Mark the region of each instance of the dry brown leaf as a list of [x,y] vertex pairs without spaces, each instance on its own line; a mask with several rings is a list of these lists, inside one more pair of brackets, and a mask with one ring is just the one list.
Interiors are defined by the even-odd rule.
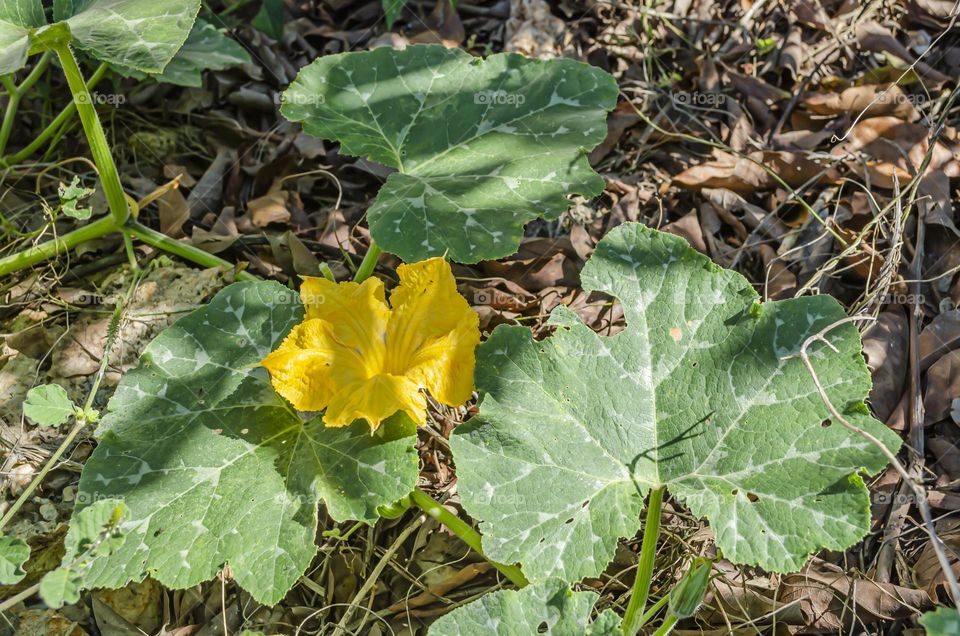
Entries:
[[87,632],[76,623],[57,610],[47,609],[23,609],[13,618],[17,629],[16,633],[34,636],[87,636]]
[[771,171],[791,187],[798,187],[814,179],[821,181],[832,180],[834,176],[828,165],[818,159],[811,159],[800,153],[777,151],[763,151],[751,153],[745,157],[719,153],[717,159],[689,168],[673,178],[673,182],[683,187],[692,188],[724,188],[740,194],[747,194],[776,187],[780,184],[767,170]]
[[463,25],[454,4],[448,0],[436,0],[433,11],[427,18],[420,23],[424,29],[410,36],[409,41],[413,44],[441,44],[449,48],[455,48],[462,44],[466,37]]
[[955,17],[957,6],[956,0],[911,0],[907,5],[910,21],[938,30],[947,28]]
[[388,613],[395,613],[402,612],[408,609],[424,606],[439,600],[450,591],[458,588],[490,570],[493,566],[488,561],[474,564],[470,564],[460,569],[444,580],[429,586],[428,590],[417,595],[391,605],[384,611]]
[[510,17],[505,24],[504,50],[508,52],[517,52],[529,57],[548,59],[559,56],[562,52],[562,42],[566,31],[564,22],[552,14],[549,4],[544,0],[513,0],[510,4]]
[[536,292],[551,286],[579,286],[579,268],[577,263],[578,257],[567,237],[557,238],[529,238],[523,240],[516,255],[510,258],[499,261],[484,261],[481,267],[487,275],[511,280],[529,292]]
[[786,262],[778,257],[775,250],[769,245],[764,243],[756,246],[764,267],[764,298],[774,300],[792,297],[797,287],[797,278],[789,269]]
[[950,351],[960,348],[960,308],[939,313],[922,331],[919,338],[920,360],[920,371],[925,371],[941,357]]
[[607,122],[608,130],[607,135],[603,142],[591,151],[588,159],[594,165],[607,155],[619,142],[625,131],[642,120],[635,108],[630,102],[621,102],[609,116]]
[[[163,606],[163,587],[150,577],[141,582],[133,582],[122,588],[114,590],[107,589],[94,592],[94,599],[114,612],[122,619],[144,633],[154,633],[160,626],[162,622]],[[95,603],[95,615],[97,609]]]
[[905,93],[897,85],[864,85],[849,87],[839,93],[831,92],[809,92],[801,99],[801,103],[814,113],[821,115],[850,115],[854,117],[871,117],[883,115],[891,115],[907,121],[915,121],[920,115]]
[[918,61],[899,41],[889,30],[876,22],[862,22],[856,25],[856,35],[858,42],[862,48],[876,53],[892,55],[909,64],[919,73],[932,82],[939,84],[951,81],[951,78],[935,70],[922,61]]
[[197,226],[192,229],[191,242],[196,246],[212,254],[216,254],[226,249],[236,242],[239,237],[237,222],[234,215],[234,208],[230,206],[225,206],[209,232]]
[[[939,595],[938,588],[946,585],[946,579],[934,549],[929,540],[926,540],[924,546],[914,564],[913,571],[916,578],[916,584],[925,590],[935,602],[941,602],[945,599]],[[938,536],[948,548],[947,553],[951,563],[951,568],[956,576],[960,576],[960,563],[954,555],[960,553],[960,519],[955,517],[941,519],[935,522],[935,529]],[[945,597],[949,598],[948,592]]]
[[183,226],[190,216],[190,210],[186,199],[178,189],[170,188],[161,194],[157,200],[159,211],[160,226],[161,232],[170,237],[176,239],[185,236]]
[[926,374],[926,389],[923,402],[924,406],[924,422],[926,426],[950,417],[951,406],[954,399],[960,398],[960,350],[955,350],[946,354],[928,368]]
[[289,221],[291,214],[286,205],[289,193],[284,190],[276,190],[260,197],[248,201],[247,206],[252,223],[255,227],[262,228],[274,223],[285,223]]
[[885,422],[900,400],[904,390],[907,372],[909,325],[906,316],[898,306],[881,313],[863,335],[863,350],[868,366],[872,371],[873,385],[869,398],[869,402],[877,418]]
[[696,211],[691,211],[676,221],[665,225],[661,228],[661,231],[680,236],[686,240],[693,248],[702,253],[708,254],[707,247]]
[[725,73],[730,80],[734,90],[748,98],[753,98],[768,107],[780,101],[787,100],[792,97],[791,93],[771,85],[761,78],[736,72],[726,68]]
[[811,628],[835,630],[845,633],[855,618],[868,623],[878,620],[891,620],[908,617],[933,605],[929,596],[925,591],[886,583],[878,583],[866,578],[854,578],[835,566],[814,558],[801,572],[783,577],[778,600],[783,604],[799,601],[795,607],[801,614],[790,622]]

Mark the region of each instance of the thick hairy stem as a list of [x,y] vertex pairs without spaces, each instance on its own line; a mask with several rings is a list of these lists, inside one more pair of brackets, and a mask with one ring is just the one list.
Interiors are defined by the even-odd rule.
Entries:
[[[205,267],[223,267],[229,269],[236,267],[227,261],[196,247],[171,238],[131,219],[123,229],[126,233],[152,246]],[[260,279],[256,276],[245,271],[241,271],[236,274],[236,279],[242,281],[255,281]]]
[[55,239],[29,248],[4,258],[0,259],[0,277],[5,275],[57,257],[68,252],[79,244],[114,232],[118,229],[112,217],[108,216],[67,233]]
[[657,540],[659,536],[662,504],[665,488],[661,487],[650,492],[639,560],[638,568],[629,602],[625,614],[623,622],[623,631],[626,636],[634,636],[637,632],[641,625],[641,620],[649,594],[654,566]]
[[74,56],[67,42],[57,42],[53,48],[60,61],[73,97],[76,108],[95,163],[114,223],[119,226],[125,223],[130,214],[117,169],[111,153],[106,137],[82,74]]

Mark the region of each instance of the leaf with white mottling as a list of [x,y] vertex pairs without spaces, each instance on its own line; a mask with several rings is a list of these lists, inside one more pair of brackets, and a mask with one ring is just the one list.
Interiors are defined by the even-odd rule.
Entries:
[[569,207],[568,194],[597,195],[603,190],[603,179],[591,169],[585,154],[606,137],[606,113],[615,106],[618,90],[615,80],[603,70],[571,60],[531,60],[517,54],[496,54],[482,61],[461,50],[424,44],[399,51],[387,48],[320,57],[302,70],[285,94],[281,113],[291,121],[302,122],[306,132],[320,138],[340,141],[343,154],[364,156],[398,170],[390,175],[367,214],[372,235],[381,247],[410,263],[443,254],[462,263],[500,257],[516,252],[526,223],[540,217],[554,220]]
[[[200,0],[53,0],[53,16],[55,23],[65,23],[69,28],[72,43],[101,60],[145,72],[160,73],[183,44],[191,30],[200,7]],[[14,73],[25,65],[33,35],[48,25],[41,0],[0,0],[0,74]]]
[[190,314],[160,334],[144,351],[140,366],[122,379],[98,433],[101,441],[83,471],[78,496],[81,504],[107,497],[122,497],[130,511],[125,544],[108,558],[96,560],[87,581],[94,587],[116,587],[149,575],[171,588],[185,588],[212,578],[228,561],[235,580],[262,603],[275,604],[304,572],[316,552],[317,502],[323,499],[331,518],[375,521],[377,507],[399,499],[412,491],[417,475],[414,424],[401,416],[387,422],[373,436],[364,422],[348,428],[326,428],[319,417],[305,423],[272,389],[266,371],[256,366],[304,316],[298,296],[277,283],[235,283],[218,294],[209,305]]
[[161,73],[183,44],[191,30],[200,7],[200,0],[54,0],[54,20],[67,22],[73,41],[81,48],[88,51],[100,60],[146,72]]
[[429,631],[431,636],[528,636],[536,634],[545,634],[549,636],[617,636],[623,634],[619,627],[620,619],[610,610],[605,610],[594,622],[590,623],[591,610],[598,596],[591,592],[572,592],[564,582],[558,579],[549,579],[520,590],[501,590],[488,594],[445,615],[432,624]]
[[[607,234],[582,272],[583,288],[610,293],[622,302],[627,324],[625,331],[607,338],[594,333],[563,307],[553,313],[554,335],[536,343],[526,327],[500,326],[478,350],[477,386],[483,396],[479,418],[457,429],[451,440],[463,505],[481,524],[487,554],[499,562],[520,562],[530,581],[557,575],[569,581],[599,574],[613,557],[617,538],[635,535],[645,491],[663,485],[698,516],[708,517],[724,557],[776,571],[797,570],[812,551],[822,548],[842,550],[859,540],[869,528],[869,500],[859,470],[875,473],[887,464],[883,453],[864,439],[832,421],[797,353],[805,340],[846,315],[831,296],[815,296],[760,304],[752,287],[740,274],[718,268],[679,238],[628,223]],[[813,364],[830,399],[848,420],[874,434],[895,451],[900,438],[870,416],[863,402],[871,386],[856,328],[846,323],[826,336],[838,353],[819,342],[810,349]]]
[[29,36],[33,28],[44,26],[46,23],[41,0],[0,0],[0,75],[12,73],[22,68],[25,64],[29,47]]
[[162,74],[152,76],[128,68],[116,67],[120,73],[140,79],[151,77],[159,82],[192,87],[202,87],[203,72],[207,70],[222,70],[250,62],[250,56],[240,44],[206,21],[198,19],[184,44],[166,67]]

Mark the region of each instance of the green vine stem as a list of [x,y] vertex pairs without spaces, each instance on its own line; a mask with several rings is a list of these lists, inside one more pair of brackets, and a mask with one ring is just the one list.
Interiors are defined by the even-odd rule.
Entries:
[[114,232],[118,229],[112,217],[108,216],[64,234],[54,239],[26,249],[4,258],[0,259],[0,277],[11,273],[51,259],[66,253],[83,242],[95,239]]
[[[72,100],[27,146],[13,154],[0,159],[0,165],[7,166],[16,165],[32,155],[62,128],[76,113],[76,103]],[[91,91],[105,76],[109,68],[108,64],[102,62],[86,83],[87,90]],[[22,84],[20,88],[21,94],[24,90]],[[2,154],[2,147],[0,147],[0,154]]]
[[[171,238],[132,219],[124,226],[123,231],[147,244],[205,267],[224,267],[232,270],[235,266],[227,261],[194,246]],[[256,276],[245,271],[238,271],[235,277],[237,281],[255,281],[260,279]]]
[[0,130],[0,157],[4,152],[10,136],[21,98],[38,80],[47,67],[52,56],[51,51],[45,51],[34,67],[20,85],[15,85],[11,76],[4,76],[3,82],[8,92],[8,102]]
[[638,622],[637,628],[642,627],[654,617],[669,601],[669,595],[665,595],[643,613]]
[[445,526],[472,549],[482,556],[506,577],[519,588],[525,587],[528,583],[518,566],[500,564],[489,559],[483,551],[480,534],[464,521],[449,511],[423,491],[418,488],[411,493],[410,499],[429,516]]
[[669,614],[661,626],[654,632],[653,636],[665,636],[669,634],[680,619],[675,615]]
[[373,272],[376,266],[378,258],[382,251],[376,243],[371,238],[371,243],[367,252],[357,270],[354,277],[354,281],[360,283],[367,279]]
[[623,619],[623,632],[625,636],[634,636],[642,624],[642,617],[648,597],[650,589],[655,558],[657,541],[659,536],[662,505],[665,487],[661,487],[651,490],[647,507],[646,522],[644,528],[638,567],[630,599]]
[[120,178],[101,124],[85,81],[68,42],[61,41],[55,43],[52,48],[59,58],[88,142],[94,162],[97,167],[102,185],[114,223],[118,227],[124,224],[130,215]]

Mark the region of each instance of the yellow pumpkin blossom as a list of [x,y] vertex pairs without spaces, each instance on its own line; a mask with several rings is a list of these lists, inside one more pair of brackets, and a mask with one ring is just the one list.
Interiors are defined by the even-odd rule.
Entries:
[[454,407],[469,400],[473,387],[475,350],[480,338],[478,318],[458,291],[449,264],[440,257],[398,267],[400,282],[387,303],[382,281],[372,277],[361,283],[349,282],[335,283],[323,278],[306,278],[300,292],[306,311],[305,320],[291,331],[279,347],[260,362],[270,373],[274,388],[300,411],[326,411],[324,419],[326,426],[341,427],[364,418],[374,431],[383,420],[402,410],[421,426],[426,423],[427,403],[423,388],[441,403]]

